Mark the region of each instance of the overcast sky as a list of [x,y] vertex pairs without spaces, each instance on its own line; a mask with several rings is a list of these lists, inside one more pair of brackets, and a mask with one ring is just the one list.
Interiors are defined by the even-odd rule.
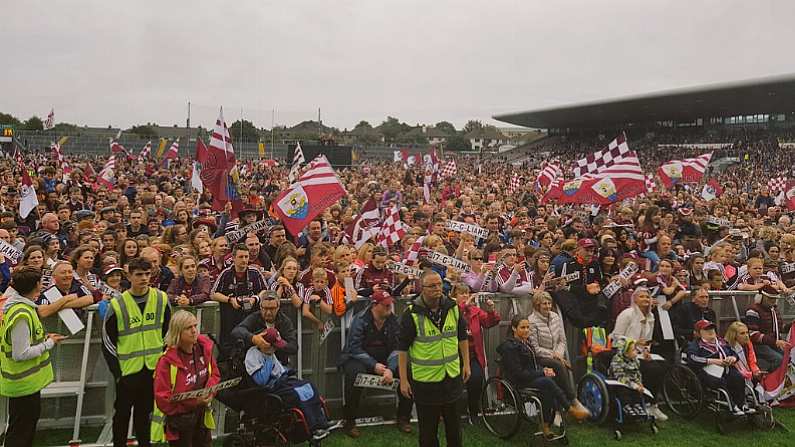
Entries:
[[260,127],[271,127],[271,109],[277,109],[276,123],[290,125],[317,117],[318,106],[325,124],[351,129],[362,118],[377,126],[389,114],[411,124],[450,121],[459,128],[470,118],[495,123],[491,115],[660,90],[795,72],[793,53],[795,1],[667,0],[620,1],[456,0],[279,1],[259,0],[211,1],[142,0],[128,1],[68,1],[16,0],[5,3],[0,30],[2,49],[0,110],[25,119],[33,114],[44,116],[54,106],[57,120],[94,126],[129,126],[150,121],[163,125],[185,124],[188,100],[192,102],[192,124],[212,125],[222,104],[229,124],[243,115]]

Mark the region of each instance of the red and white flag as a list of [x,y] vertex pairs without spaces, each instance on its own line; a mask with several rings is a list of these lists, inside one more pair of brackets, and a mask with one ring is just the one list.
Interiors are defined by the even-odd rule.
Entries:
[[542,199],[543,203],[556,198],[559,203],[593,204],[604,206],[642,194],[646,192],[646,177],[641,168],[637,157],[634,152],[627,152],[621,159],[614,162],[610,167],[602,169],[600,172],[587,174],[582,177],[563,183],[559,182],[552,187]]
[[611,166],[630,152],[626,139],[626,135],[622,132],[604,148],[577,161],[577,165],[574,169],[575,179],[589,173],[596,173]]
[[44,123],[44,130],[48,130],[54,128],[54,108],[52,108],[46,119]]
[[207,191],[212,194],[213,199],[212,208],[215,212],[223,210],[227,202],[232,201],[233,209],[242,205],[242,201],[236,196],[236,190],[229,174],[235,166],[236,160],[231,138],[226,124],[223,117],[223,111],[221,107],[216,124],[211,136],[207,154],[207,162],[202,168],[200,175],[202,181]]
[[104,186],[109,189],[113,188],[115,184],[115,164],[116,156],[112,154],[97,176],[97,180],[96,182],[97,186]]
[[373,237],[377,235],[380,229],[379,224],[381,220],[380,212],[374,199],[370,197],[363,205],[359,214],[354,217],[353,221],[344,228],[343,242],[352,244],[358,249]]
[[420,236],[409,248],[406,253],[404,258],[406,262],[410,265],[418,261],[421,253],[423,249],[422,246],[426,236]]
[[795,211],[795,180],[789,180],[785,189],[784,194],[784,203],[787,207],[789,211]]
[[62,168],[62,177],[64,182],[70,179],[70,175],[72,170],[69,164],[65,160],[61,148],[61,144],[57,142],[52,142],[51,147],[53,159],[57,160],[57,165]]
[[120,130],[115,138],[110,138],[109,141],[110,149],[112,154],[122,153],[127,154],[127,150],[124,146],[120,144],[119,140],[122,132]]
[[178,158],[179,144],[179,138],[177,138],[172,144],[169,149],[165,154],[163,158],[163,164],[168,166],[169,160],[176,159]]
[[399,211],[395,205],[385,211],[385,216],[378,237],[377,244],[386,247],[391,247],[400,241],[406,233],[406,227],[400,219]]
[[[761,397],[764,402],[778,401],[781,407],[788,408],[795,406],[795,358],[793,358],[791,349],[786,349],[780,366],[774,370],[769,372],[762,377],[761,382],[757,387],[757,391],[760,392]],[[792,346],[795,342],[795,332],[791,328],[788,337],[788,341]]]
[[31,211],[35,209],[39,204],[36,192],[21,154],[18,148],[15,153],[19,169],[21,173],[21,182],[22,184],[20,193],[19,216],[24,219],[27,218]]
[[557,178],[562,177],[562,170],[558,162],[548,162],[544,167],[539,174],[536,180],[536,184],[538,189],[542,189],[546,188],[554,182]]
[[292,165],[288,174],[288,180],[290,184],[294,183],[299,176],[301,166],[305,163],[305,158],[299,141],[295,146],[293,157],[293,161]]
[[645,177],[646,193],[650,194],[656,191],[657,187],[656,183],[652,174],[646,174]]
[[442,177],[449,177],[453,176],[457,174],[457,167],[456,163],[454,159],[449,160],[441,172]]
[[788,176],[777,176],[779,177],[774,177],[768,180],[767,185],[769,189],[771,194],[777,194],[785,190],[788,180]]
[[521,187],[521,180],[518,174],[519,173],[514,173],[510,181],[508,192],[511,193],[515,192],[517,190]]
[[149,158],[152,148],[152,142],[150,139],[141,150],[138,156],[138,161],[141,162],[146,162]]
[[328,160],[321,154],[309,164],[308,168],[295,183],[276,197],[274,211],[283,223],[285,227],[291,234],[296,235],[316,217],[326,209],[335,204],[340,198],[344,197],[347,193]]
[[204,192],[204,186],[201,180],[201,173],[204,165],[206,164],[208,156],[208,150],[201,138],[197,138],[196,152],[193,163],[191,177],[191,184],[194,189],[200,193]]
[[397,157],[397,152],[399,152],[400,156],[400,160],[402,160],[405,168],[414,165],[417,161],[418,155],[414,154],[410,155],[406,149],[403,149],[395,152]]
[[658,174],[664,186],[669,189],[674,185],[680,183],[696,183],[700,182],[711,160],[712,153],[707,153],[694,158],[679,160],[672,160],[665,163],[658,169]]
[[713,200],[723,194],[723,189],[717,180],[713,178],[707,181],[702,190],[701,196],[704,200],[709,201]]

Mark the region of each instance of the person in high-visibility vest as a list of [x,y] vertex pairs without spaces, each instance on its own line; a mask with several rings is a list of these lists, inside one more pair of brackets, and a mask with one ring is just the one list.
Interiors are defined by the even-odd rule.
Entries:
[[158,362],[155,372],[154,387],[155,406],[151,427],[151,442],[168,442],[173,445],[189,445],[193,447],[208,447],[212,444],[211,431],[216,426],[209,406],[213,398],[212,393],[201,397],[176,401],[170,401],[175,394],[212,387],[220,382],[220,374],[215,360],[212,354],[213,342],[207,337],[198,333],[196,317],[188,311],[178,310],[172,316],[165,339],[167,350]]
[[130,288],[119,297],[111,299],[103,324],[103,351],[109,367],[115,378],[116,392],[113,421],[113,447],[124,447],[127,443],[128,426],[131,413],[133,413],[133,424],[135,436],[139,446],[145,447],[150,445],[150,415],[153,409],[153,375],[158,361],[164,351],[164,337],[167,331],[171,313],[166,293],[149,285],[153,265],[142,258],[134,258],[128,265]]
[[421,276],[421,291],[402,316],[398,349],[398,358],[401,393],[407,398],[413,398],[415,402],[419,428],[419,443],[421,447],[439,445],[437,434],[440,417],[444,419],[447,447],[463,446],[460,418],[456,405],[463,393],[463,386],[471,374],[470,365],[467,322],[455,301],[443,295],[442,280],[439,274],[429,270]]
[[8,398],[8,428],[5,435],[5,446],[32,446],[41,409],[41,390],[54,380],[49,350],[66,337],[58,334],[46,334],[37,313],[37,306],[34,301],[38,298],[41,291],[41,271],[34,267],[22,267],[13,273],[11,285],[5,293],[7,299],[3,306],[3,316],[0,325],[0,343],[3,355],[0,359],[0,395]]

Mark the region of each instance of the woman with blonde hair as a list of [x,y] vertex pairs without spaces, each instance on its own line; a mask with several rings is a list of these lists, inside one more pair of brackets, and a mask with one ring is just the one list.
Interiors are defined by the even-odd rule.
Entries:
[[[170,445],[190,445],[196,447],[208,447],[212,445],[211,430],[215,428],[213,417],[209,406],[214,396],[209,394],[197,398],[174,401],[170,400],[175,394],[207,388],[220,382],[220,374],[212,353],[213,344],[209,337],[199,334],[197,318],[191,313],[184,310],[178,310],[171,317],[168,330],[165,336],[166,351],[159,360],[155,370],[154,387],[155,410],[153,415],[152,432],[152,442],[168,441]],[[165,421],[158,424],[158,420]]]
[[359,248],[354,264],[358,270],[366,267],[372,261],[373,252],[375,245],[369,242],[367,242]]
[[751,382],[755,379],[759,379],[762,374],[757,364],[755,352],[750,339],[748,327],[742,321],[735,321],[729,325],[724,336],[725,340],[737,355],[737,361],[734,365],[747,382]]

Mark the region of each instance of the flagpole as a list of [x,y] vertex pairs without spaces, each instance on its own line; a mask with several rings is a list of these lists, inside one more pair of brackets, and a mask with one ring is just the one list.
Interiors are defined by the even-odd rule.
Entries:
[[275,159],[274,134],[275,130],[275,108],[272,108],[272,117],[271,138],[271,146],[272,154],[270,158]]
[[187,131],[187,141],[188,145],[190,145],[191,133],[190,120],[191,108],[191,104],[190,100],[188,100],[187,105],[187,119],[186,123]]

